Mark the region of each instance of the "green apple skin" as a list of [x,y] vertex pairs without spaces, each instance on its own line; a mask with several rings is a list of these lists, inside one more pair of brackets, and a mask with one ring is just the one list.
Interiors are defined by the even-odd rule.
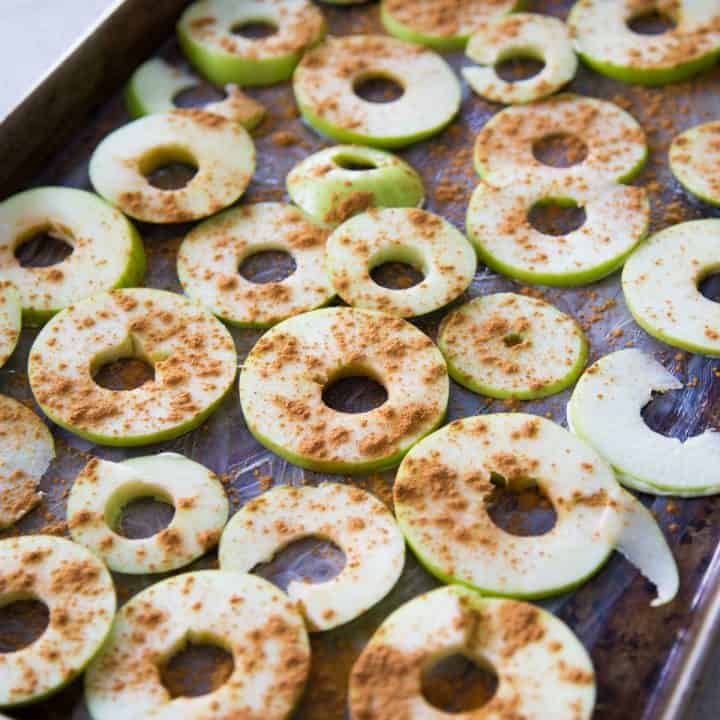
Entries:
[[133,82],[131,81],[126,87],[123,95],[126,108],[131,118],[136,119],[148,114]]
[[[673,170],[673,175],[686,192],[702,201],[703,202],[714,207],[720,207],[720,196],[711,197],[706,195],[703,193],[699,193],[684,182],[680,178]],[[672,163],[670,163],[671,169],[672,171]]]

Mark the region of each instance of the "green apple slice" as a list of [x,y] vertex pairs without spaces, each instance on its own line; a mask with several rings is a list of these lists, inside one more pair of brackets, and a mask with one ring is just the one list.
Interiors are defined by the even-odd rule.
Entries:
[[16,400],[0,394],[0,528],[9,527],[35,507],[40,502],[41,496],[37,491],[37,483],[47,470],[55,455],[53,438],[47,427],[36,414]]
[[13,284],[7,281],[0,281],[0,368],[4,365],[13,353],[19,339],[22,325],[22,308],[20,296]]
[[[70,491],[67,508],[67,521],[73,539],[95,553],[114,571],[129,574],[159,573],[175,570],[192,562],[203,555],[218,542],[229,513],[229,504],[221,483],[213,473],[201,465],[175,453],[162,453],[157,455],[135,458],[119,463],[96,459],[91,460],[78,475]],[[169,525],[150,538],[130,539],[115,531],[122,511],[131,500],[150,496],[174,506],[174,515]]]
[[[244,364],[240,379],[240,399],[248,428],[261,443],[289,461],[304,468],[335,473],[355,473],[370,472],[394,466],[412,446],[442,422],[448,401],[449,384],[445,363],[439,350],[425,334],[404,320],[385,314],[343,307],[317,310],[286,320],[265,334],[252,349]],[[336,411],[325,404],[322,396],[324,388],[344,377],[366,376],[383,385],[388,395],[385,403],[367,412],[357,414]]]
[[525,400],[545,397],[559,392],[574,383],[583,370],[587,357],[587,341],[577,322],[548,303],[541,300],[512,293],[497,293],[476,298],[447,315],[441,325],[437,342],[446,359],[450,376],[460,384],[480,394],[500,399],[513,398]]
[[[174,98],[182,92],[198,87],[200,81],[196,76],[170,64],[163,59],[153,58],[138,67],[132,76],[125,92],[126,104],[131,115],[136,118],[150,114],[163,113],[176,109]],[[247,95],[235,84],[230,83],[225,86],[227,96],[224,100],[205,104],[202,109],[241,124],[248,130],[255,128],[265,117],[267,111],[263,105]]]
[[689,351],[712,356],[720,356],[720,305],[704,297],[697,287],[703,278],[720,269],[720,219],[705,219],[676,224],[653,235],[628,258],[622,276],[622,287],[626,302],[636,322],[651,335],[666,343]]
[[677,179],[687,190],[709,204],[720,206],[720,174],[717,169],[720,165],[720,120],[691,128],[674,139],[669,150],[670,168]]
[[[293,77],[295,96],[304,119],[319,132],[338,141],[388,148],[402,147],[437,134],[451,122],[459,110],[461,98],[460,85],[451,67],[437,53],[397,39],[379,35],[355,35],[342,37],[331,37],[304,57]],[[385,78],[395,81],[403,90],[403,95],[391,102],[370,102],[356,94],[355,87],[370,78]]]
[[[200,0],[191,4],[183,14],[177,26],[179,43],[189,61],[198,68],[202,74],[217,85],[233,82],[242,85],[266,85],[281,82],[290,78],[304,51],[318,43],[326,33],[326,24],[322,12],[310,0]],[[270,26],[276,31],[267,37],[254,38],[245,37],[233,31],[258,23]]]
[[[482,262],[497,272],[531,283],[555,286],[576,286],[594,282],[612,273],[621,266],[646,235],[651,213],[645,188],[615,184],[586,184],[580,180],[549,183],[538,180],[517,181],[509,186],[495,187],[483,182],[474,191],[467,212],[467,233]],[[533,207],[547,204],[584,208],[586,220],[580,227],[563,235],[544,234],[530,223],[529,214]]]
[[381,21],[387,32],[403,40],[432,47],[439,50],[451,50],[464,48],[472,33],[480,26],[515,10],[522,4],[521,0],[454,0],[383,0],[381,4]]
[[[222,324],[198,305],[179,295],[154,289],[137,288],[101,294],[65,310],[48,323],[35,340],[28,361],[28,375],[33,394],[46,415],[60,426],[95,443],[119,446],[142,445],[174,438],[200,425],[214,410],[229,390],[236,374],[237,358],[233,338]],[[93,376],[102,366],[120,359],[138,358],[154,367],[155,378],[132,390],[109,390],[95,383]]]
[[[328,270],[338,295],[349,304],[358,307],[385,312],[403,317],[411,317],[425,314],[443,307],[462,294],[471,283],[475,273],[477,262],[472,246],[455,227],[438,215],[418,209],[388,208],[369,211],[351,218],[334,231],[327,243]],[[390,289],[377,284],[370,275],[375,267],[388,262],[402,262],[413,266],[423,273],[424,279],[413,287],[400,289]]]
[[[98,146],[91,157],[89,171],[93,186],[104,198],[130,216],[149,223],[178,223],[204,218],[235,202],[245,191],[255,169],[255,152],[252,139],[242,126],[218,115],[197,109],[179,109],[165,113],[149,115],[125,125],[108,135]],[[155,169],[174,162],[180,162],[196,167],[198,171],[183,188],[168,190],[152,186],[147,176]]]
[[32,644],[10,653],[3,654],[0,666],[0,706],[9,707],[38,701],[56,692],[78,676],[101,648],[111,628],[116,607],[115,591],[110,574],[100,560],[83,547],[65,539],[48,536],[24,536],[0,541],[0,606],[21,600],[34,599],[43,603],[49,611],[49,623],[43,634]]
[[[497,187],[515,184],[519,181],[545,183],[578,180],[589,185],[598,185],[607,182],[628,182],[641,170],[647,157],[647,148],[643,129],[631,115],[613,103],[605,100],[565,93],[538,102],[504,109],[485,124],[477,136],[474,154],[476,170],[486,182]],[[582,142],[588,150],[585,157],[569,167],[557,167],[545,164],[535,157],[533,148],[544,139],[569,135]]]
[[311,631],[326,631],[355,619],[382,600],[395,585],[403,569],[405,553],[404,539],[388,507],[373,495],[358,488],[337,483],[324,483],[316,487],[279,486],[250,501],[233,517],[223,533],[219,551],[220,566],[224,571],[249,572],[260,563],[271,561],[276,554],[291,543],[310,537],[318,537],[332,542],[344,552],[346,560],[344,567],[338,575],[327,582],[317,583],[293,580],[287,587],[287,593],[303,613]]
[[[186,293],[226,322],[245,327],[267,327],[294,315],[326,305],[336,295],[325,267],[325,250],[327,232],[307,218],[301,211],[287,204],[269,202],[243,206],[224,212],[195,227],[185,238],[178,251],[178,275]],[[297,268],[284,280],[258,284],[246,279],[238,273],[238,268],[245,259],[255,254],[271,250],[288,252],[292,257]]]
[[[118,612],[108,643],[89,668],[85,678],[86,703],[94,720],[126,720],[127,716],[160,720],[218,720],[243,717],[267,720],[286,720],[298,701],[305,685],[310,663],[310,648],[302,617],[287,597],[267,581],[251,575],[220,571],[203,571],[179,575],[151,586],[134,597]],[[202,696],[172,698],[161,682],[158,668],[190,642],[212,643],[225,649],[233,655],[234,669],[222,687]]]
[[339,145],[322,150],[306,158],[293,168],[287,176],[287,190],[293,202],[317,221],[332,227],[371,207],[419,207],[423,205],[425,193],[422,180],[419,175],[410,165],[391,153],[376,149],[354,145]]
[[[132,286],[142,281],[145,271],[145,256],[141,238],[130,222],[120,213],[92,193],[65,187],[42,187],[13,195],[0,204],[0,281],[10,281],[20,294],[24,322],[33,325],[42,324],[66,306],[96,294],[118,287]],[[15,256],[15,252],[23,243],[39,233],[46,233],[70,245],[73,253],[60,262],[47,267],[23,267]]]
[[631,0],[611,0],[603,3],[592,0],[580,0],[573,6],[567,22],[575,41],[576,49],[585,63],[601,74],[626,82],[650,85],[678,82],[698,73],[715,63],[720,55],[720,8],[715,0],[681,0],[660,5],[661,9],[672,16],[676,26],[660,34],[640,34],[633,31],[627,23],[645,12],[655,9],[655,3],[638,3]]
[[[592,448],[561,427],[543,418],[522,413],[485,415],[458,420],[425,439],[408,453],[398,471],[394,487],[395,509],[400,528],[423,566],[443,582],[465,584],[485,594],[526,598],[545,597],[573,589],[598,571],[616,547],[637,565],[643,574],[658,587],[653,606],[671,601],[678,587],[676,564],[659,528],[647,510],[618,484],[612,470]],[[526,537],[510,534],[495,524],[488,513],[485,502],[497,481],[515,489],[537,484],[552,504],[558,517],[553,528],[543,535]]]
[[[566,24],[555,17],[530,13],[517,13],[479,26],[471,37],[466,50],[466,56],[483,67],[466,67],[462,69],[463,77],[477,94],[496,102],[511,104],[527,103],[551,95],[573,79],[577,69],[577,60]],[[517,56],[536,58],[544,63],[543,69],[535,75],[526,79],[510,82],[503,80],[494,69],[497,63]]]
[[684,442],[652,431],[642,419],[641,410],[652,398],[652,393],[681,389],[683,385],[657,361],[637,349],[628,349],[606,355],[588,369],[576,386],[567,408],[568,422],[573,431],[597,450],[615,469],[619,480],[624,484],[644,492],[690,496],[720,493],[720,477],[717,473],[715,461],[720,462],[720,434],[711,429]]
[[590,657],[573,632],[559,619],[550,613],[531,604],[507,599],[486,598],[459,585],[437,589],[411,600],[389,616],[373,636],[352,670],[350,681],[350,704],[352,716],[366,720],[387,720],[392,717],[407,720],[439,720],[450,716],[429,704],[422,692],[423,673],[441,658],[461,653],[481,666],[491,667],[498,676],[498,687],[491,700],[480,710],[462,713],[460,717],[514,718],[590,720],[595,702],[595,674]]

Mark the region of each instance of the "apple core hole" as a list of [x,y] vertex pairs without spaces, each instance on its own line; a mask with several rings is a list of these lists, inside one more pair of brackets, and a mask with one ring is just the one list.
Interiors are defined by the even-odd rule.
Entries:
[[367,102],[376,103],[389,103],[397,100],[403,96],[405,91],[402,85],[392,78],[381,74],[370,74],[360,78],[353,84],[353,90],[356,95]]
[[529,79],[539,74],[545,68],[545,62],[539,58],[524,54],[508,55],[496,63],[494,67],[496,74],[503,80],[507,82],[515,82]]
[[423,281],[425,277],[424,273],[417,267],[409,263],[394,261],[388,261],[375,266],[370,273],[371,279],[378,285],[384,288],[394,290],[403,290],[408,289],[417,285]]
[[169,191],[181,189],[188,185],[198,172],[198,164],[196,159],[183,147],[171,145],[169,146],[153,148],[138,160],[138,170],[147,180],[150,185],[158,189]]
[[456,653],[445,657],[430,665],[424,672],[422,678],[422,692],[427,702],[441,711],[453,714],[469,712],[480,708],[487,704],[496,693],[499,682],[498,675],[489,663],[479,663],[463,653]]
[[172,698],[185,697],[197,697],[211,693],[223,686],[231,676],[235,668],[233,654],[216,644],[187,641],[185,645],[158,668],[162,684]]
[[720,302],[720,272],[712,272],[704,275],[698,284],[698,290],[705,298],[714,302]]
[[43,635],[49,624],[50,614],[48,607],[42,602],[33,598],[23,598],[0,606],[0,654],[4,654],[16,652],[33,644]]
[[677,24],[671,16],[656,10],[637,15],[630,19],[627,23],[628,28],[634,33],[642,35],[659,35],[673,30]]
[[291,276],[297,268],[296,262],[289,252],[274,250],[268,250],[254,253],[244,258],[238,269],[239,274],[248,281],[257,284],[263,284],[282,281]]
[[93,377],[95,383],[104,389],[115,391],[130,391],[155,380],[155,371],[153,365],[137,357],[116,359],[99,367]]
[[579,164],[585,160],[589,151],[587,145],[575,135],[567,133],[552,133],[536,140],[532,146],[532,154],[537,161],[550,167],[565,168]]
[[366,413],[383,405],[388,399],[387,389],[375,379],[365,375],[357,374],[350,374],[341,377],[328,383],[323,390],[322,397],[324,404],[339,413],[353,414]]
[[552,530],[557,520],[557,515],[551,501],[537,484],[531,482],[519,484],[508,483],[501,475],[493,474],[490,478],[494,488],[484,501],[489,516],[495,525],[510,534],[523,537],[544,535]]
[[128,539],[142,539],[154,536],[169,526],[173,519],[175,510],[171,503],[157,498],[148,496],[135,498],[129,501],[122,509],[115,528],[117,533]]
[[267,38],[277,33],[277,28],[270,20],[258,19],[256,20],[244,20],[234,24],[230,30],[232,34],[248,39],[255,40]]
[[209,103],[218,102],[225,99],[227,95],[208,83],[203,82],[194,87],[183,90],[176,94],[173,98],[173,103],[176,107],[183,108],[201,107]]
[[41,228],[22,240],[13,253],[22,267],[38,268],[54,266],[62,262],[73,253],[74,248],[59,232],[50,228]]
[[565,202],[542,201],[533,205],[528,213],[528,221],[532,227],[542,234],[553,236],[561,236],[569,234],[583,226],[587,218],[585,208]]
[[[684,441],[705,429],[703,425],[707,424],[707,419],[703,413],[699,412],[693,394],[683,390],[671,390],[663,393],[653,392],[651,399],[641,410],[641,415],[645,423],[651,430],[664,436],[678,439]],[[692,422],[687,422],[689,417]]]
[[373,162],[364,158],[358,156],[341,153],[333,157],[333,163],[344,170],[355,171],[367,171],[377,169],[377,165]]

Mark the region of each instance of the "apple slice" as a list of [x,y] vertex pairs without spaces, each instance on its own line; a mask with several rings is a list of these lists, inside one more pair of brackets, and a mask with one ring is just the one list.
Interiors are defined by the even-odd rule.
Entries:
[[305,615],[310,631],[326,631],[355,619],[382,600],[396,583],[403,569],[405,553],[404,539],[387,507],[373,495],[358,488],[337,483],[324,483],[316,487],[279,486],[250,501],[233,517],[223,533],[219,551],[220,566],[224,570],[249,572],[260,563],[269,562],[277,553],[293,542],[315,536],[333,542],[345,553],[345,566],[338,575],[327,582],[317,583],[294,580],[287,586],[287,593]]
[[[186,56],[209,80],[219,86],[232,82],[241,85],[268,85],[288,80],[305,50],[319,42],[326,32],[326,25],[322,12],[310,0],[200,0],[191,4],[184,12],[177,26],[178,40]],[[243,36],[243,29],[254,25],[264,26],[275,31],[265,37]]]
[[[149,223],[178,223],[204,218],[235,202],[244,193],[255,169],[255,152],[252,139],[242,126],[216,114],[197,109],[178,109],[169,112],[145,116],[119,128],[107,136],[94,151],[89,164],[90,178],[95,189],[112,204],[130,216]],[[148,177],[154,170],[172,163],[182,163],[197,168],[197,172],[184,187],[176,189],[162,189],[151,184]]]
[[686,131],[674,139],[669,151],[670,168],[677,179],[687,190],[709,204],[720,206],[720,174],[717,169],[720,165],[720,120],[696,126]]
[[408,164],[393,154],[376,149],[354,145],[340,145],[324,149],[307,157],[292,169],[287,177],[287,190],[293,202],[317,221],[332,227],[371,207],[419,207],[423,205],[425,192],[422,180],[417,172]]
[[[566,24],[555,17],[530,13],[516,13],[478,26],[468,42],[466,53],[469,58],[484,67],[466,67],[462,69],[463,77],[476,93],[493,101],[509,104],[525,103],[543,98],[556,92],[574,77],[577,69],[577,60]],[[510,82],[502,79],[494,69],[497,63],[517,56],[534,58],[543,62],[544,66],[537,74],[528,78]]]
[[[294,74],[293,81],[295,96],[304,119],[319,132],[341,142],[355,143],[385,148],[398,148],[431,137],[445,128],[459,111],[461,96],[460,85],[452,69],[445,60],[433,51],[421,49],[410,43],[380,35],[354,35],[329,38],[319,46],[307,53]],[[390,79],[402,87],[403,94],[392,102],[371,102],[360,97],[355,91],[362,82],[373,78]]]
[[0,368],[4,365],[13,353],[19,339],[22,325],[22,309],[20,296],[13,284],[8,281],[0,281]]
[[622,287],[626,302],[636,322],[650,334],[663,342],[689,351],[712,356],[720,356],[720,305],[704,297],[697,287],[705,276],[716,271],[720,262],[720,219],[704,219],[681,223],[667,228],[653,235],[628,258],[622,276]]
[[54,442],[50,431],[37,415],[18,401],[0,394],[0,528],[9,527],[35,507],[40,502],[41,496],[37,491],[37,483],[47,470],[55,455]]
[[[334,473],[370,472],[394,466],[415,443],[441,423],[447,406],[449,385],[445,363],[440,352],[426,335],[404,320],[385,314],[343,307],[315,310],[284,321],[265,334],[253,348],[244,363],[240,379],[240,397],[245,420],[249,429],[262,444],[294,464],[310,469]],[[364,413],[338,412],[324,403],[323,390],[339,379],[356,376],[370,377],[384,386],[388,397],[382,405]]]
[[[336,295],[326,269],[325,252],[328,232],[308,219],[301,211],[287,204],[269,202],[247,205],[226,211],[195,227],[182,242],[178,254],[178,275],[186,293],[226,322],[243,327],[267,327],[294,315],[326,305]],[[286,279],[263,283],[251,282],[237,272],[244,260],[258,253],[271,250],[288,252],[295,263],[295,269]]]
[[[328,239],[327,248],[328,270],[337,294],[350,305],[385,312],[403,317],[411,317],[426,314],[445,306],[464,292],[474,278],[477,262],[475,252],[467,240],[455,227],[438,215],[418,209],[388,208],[366,212],[356,216],[342,224]],[[373,268],[388,262],[402,262],[421,270],[424,277],[419,283],[407,288],[391,289],[377,284],[370,275]]]
[[48,536],[25,536],[0,541],[0,606],[22,599],[33,598],[43,603],[49,611],[49,622],[43,634],[31,644],[13,652],[3,654],[0,666],[0,706],[9,707],[38,701],[58,691],[80,674],[102,646],[111,628],[116,607],[115,592],[111,576],[101,561],[83,547],[63,538]]
[[544,301],[512,293],[498,293],[475,298],[447,315],[440,326],[438,344],[446,359],[450,376],[460,384],[483,395],[500,399],[515,398],[524,400],[545,397],[559,392],[575,382],[584,367],[587,356],[587,342],[581,329],[575,320]]
[[[90,666],[85,677],[85,698],[93,720],[125,720],[129,717],[194,720],[217,720],[246,717],[267,720],[286,720],[303,692],[310,664],[310,648],[302,617],[285,595],[267,581],[254,576],[222,571],[204,571],[182,574],[153,585],[132,598],[118,613],[109,639],[102,652]],[[222,647],[233,655],[234,665],[231,675],[221,687],[203,696],[172,698],[161,682],[158,668],[190,642],[211,643]]]
[[[150,114],[163,113],[176,109],[175,98],[182,92],[200,86],[200,81],[196,76],[170,64],[163,59],[153,58],[139,66],[133,74],[125,92],[125,98],[129,113],[136,118]],[[244,126],[247,130],[251,130],[261,123],[267,112],[263,105],[244,93],[237,85],[230,83],[225,86],[226,98],[221,101],[207,103],[201,108],[205,111],[220,115]]]
[[498,687],[491,700],[478,711],[463,712],[461,717],[528,718],[535,720],[555,720],[562,718],[590,720],[595,702],[595,674],[590,657],[575,635],[559,618],[532,604],[504,599],[487,598],[459,585],[434,590],[411,600],[390,615],[378,629],[353,667],[350,682],[350,704],[352,716],[366,720],[387,720],[394,718],[421,720],[450,717],[428,703],[422,692],[423,672],[442,658],[461,653],[482,666],[490,666],[499,678]]
[[585,63],[601,74],[629,83],[655,85],[681,81],[713,65],[720,56],[720,8],[715,0],[686,0],[659,6],[672,16],[675,26],[659,34],[641,34],[633,31],[629,24],[637,16],[656,8],[653,3],[639,4],[633,0],[611,0],[600,3],[593,0],[580,0],[573,6],[567,22],[575,41],[576,49]]
[[[123,446],[142,445],[174,438],[200,425],[214,410],[229,390],[236,374],[237,358],[233,340],[226,328],[198,305],[179,295],[154,289],[137,288],[101,294],[65,310],[48,323],[35,340],[28,361],[29,382],[36,399],[47,416],[71,432],[100,444]],[[101,367],[118,359],[139,358],[154,367],[155,378],[132,390],[110,390],[98,385],[92,378]]]
[[[31,325],[41,325],[63,308],[100,292],[141,283],[145,272],[145,256],[141,238],[130,222],[119,212],[92,193],[66,187],[42,187],[12,195],[0,204],[0,281],[10,281],[20,294],[24,322]],[[61,261],[46,267],[22,266],[14,252],[34,236],[43,233],[61,240],[72,248],[72,254]]]
[[[73,540],[87,547],[104,560],[110,569],[124,574],[138,574],[168,572],[187,565],[203,555],[218,542],[229,513],[229,504],[222,485],[216,476],[202,465],[175,453],[162,453],[154,456],[138,457],[119,463],[96,459],[91,460],[78,475],[70,491],[67,508],[67,520]],[[122,510],[131,500],[151,496],[175,507],[170,525],[151,537],[131,540],[118,533],[116,529]]]

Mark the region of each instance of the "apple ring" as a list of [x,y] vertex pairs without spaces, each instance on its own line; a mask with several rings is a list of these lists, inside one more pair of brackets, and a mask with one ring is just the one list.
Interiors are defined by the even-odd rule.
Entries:
[[[460,85],[451,67],[436,53],[397,39],[379,35],[356,35],[329,38],[305,56],[294,74],[293,83],[296,99],[304,119],[319,132],[339,141],[388,148],[402,147],[437,134],[451,122],[459,110],[461,98]],[[354,88],[363,81],[372,78],[390,78],[403,88],[402,96],[391,102],[382,103],[366,101],[356,94]]]
[[[302,617],[282,591],[259,577],[220,571],[203,571],[182,574],[156,584],[135,595],[118,613],[109,639],[101,654],[94,660],[85,676],[85,696],[90,713],[95,720],[125,720],[128,716],[158,720],[218,720],[243,717],[282,720],[289,717],[304,688],[310,664],[310,648]],[[171,697],[161,682],[158,667],[189,643],[210,641],[233,654],[234,668],[228,680],[216,690],[198,697]]]
[[[197,77],[169,64],[164,59],[154,58],[142,64],[133,74],[125,92],[125,100],[130,114],[136,118],[151,114],[165,113],[177,108],[174,102],[175,97],[184,91],[198,87],[200,82]],[[252,130],[262,121],[267,112],[263,105],[244,93],[237,85],[230,83],[225,86],[227,97],[220,101],[207,103],[202,107],[204,111],[219,115],[242,125],[248,130]]]
[[654,234],[628,258],[622,276],[622,287],[626,303],[636,322],[648,333],[664,343],[703,355],[720,356],[720,305],[704,297],[697,287],[704,277],[720,268],[720,219],[704,219],[677,224]]
[[[255,152],[252,139],[241,125],[215,114],[196,109],[178,109],[171,112],[146,116],[121,127],[110,134],[98,145],[91,158],[89,168],[91,182],[100,195],[131,217],[150,223],[178,223],[204,218],[234,203],[245,191],[255,169]],[[146,176],[153,170],[166,164],[179,161],[198,167],[197,172],[185,187],[172,190],[161,189],[152,185]]]
[[[455,227],[438,215],[418,209],[389,208],[378,210],[370,210],[343,223],[330,237],[327,244],[328,269],[336,291],[345,302],[354,306],[405,317],[423,315],[443,307],[462,294],[471,283],[475,273],[477,262],[472,246]],[[422,270],[424,277],[417,285],[403,289],[391,289],[378,285],[371,277],[371,269],[387,262],[404,262]]]
[[[543,183],[579,180],[591,185],[629,181],[640,171],[647,157],[647,148],[643,129],[631,115],[612,102],[565,93],[536,103],[504,109],[487,122],[477,136],[474,153],[476,170],[487,183],[496,186],[515,185],[518,181]],[[568,167],[556,167],[542,163],[534,156],[534,146],[544,139],[569,135],[581,140],[587,149],[585,158]]]
[[54,441],[48,428],[33,411],[9,397],[0,394],[0,528],[9,527],[30,511],[40,502],[41,496],[37,491],[37,482],[44,475],[55,456]]
[[40,600],[49,610],[49,622],[43,634],[30,645],[2,656],[0,667],[0,706],[7,707],[38,701],[61,689],[79,675],[102,646],[111,628],[116,607],[115,591],[110,574],[100,560],[83,547],[62,538],[47,536],[25,536],[0,541],[0,606],[30,598]]
[[408,164],[393,154],[376,149],[354,145],[341,145],[324,149],[306,158],[293,168],[287,176],[287,190],[293,202],[317,221],[332,226],[336,226],[370,207],[419,207],[423,205],[425,193],[422,180],[417,172]]
[[[42,187],[13,195],[0,204],[0,279],[13,283],[20,295],[24,322],[33,325],[42,324],[62,309],[73,303],[114,288],[135,285],[142,281],[145,271],[145,256],[141,238],[130,222],[119,212],[91,193],[71,188],[59,187]],[[72,246],[72,254],[60,262],[47,267],[23,267],[15,256],[16,249],[35,235],[44,231]]]
[[[326,33],[326,25],[322,12],[310,0],[200,0],[191,4],[183,14],[177,26],[179,43],[188,59],[212,82],[219,85],[231,82],[243,85],[268,85],[288,80],[305,50],[319,42]],[[253,38],[237,34],[232,31],[257,23],[273,27],[276,31],[267,37]]]
[[595,674],[591,660],[579,640],[562,621],[547,611],[528,603],[504,599],[486,598],[459,585],[434,590],[411,600],[391,614],[375,633],[352,669],[349,694],[352,717],[367,720],[388,720],[393,717],[408,720],[438,720],[449,716],[429,704],[422,692],[422,678],[425,670],[439,659],[457,653],[465,654],[481,666],[491,666],[498,675],[499,684],[491,700],[479,710],[461,713],[461,718],[541,718],[590,720],[595,702]]
[[[227,329],[216,319],[197,305],[176,294],[153,289],[138,288],[101,294],[69,308],[49,322],[35,340],[28,361],[29,380],[34,396],[43,410],[55,423],[80,436],[101,444],[120,446],[140,445],[171,439],[196,427],[209,416],[227,393],[236,375],[237,359],[234,343]],[[139,358],[154,366],[155,378],[132,390],[109,390],[96,384],[92,376],[100,367],[117,359]]]
[[[168,572],[187,565],[203,555],[217,543],[228,518],[229,504],[222,485],[214,474],[201,465],[175,453],[163,453],[154,456],[140,457],[117,463],[96,459],[91,460],[76,478],[70,492],[67,507],[67,522],[73,539],[95,553],[114,571],[127,574],[138,574]],[[170,525],[153,536],[140,539],[129,539],[116,532],[117,523],[124,507],[134,499],[151,496],[172,504],[175,511]]]
[[[309,220],[297,208],[281,203],[258,203],[229,210],[198,225],[186,236],[178,251],[178,273],[185,292],[226,322],[244,327],[267,327],[294,315],[321,307],[336,295],[325,269],[325,249],[327,232]],[[251,282],[240,275],[237,270],[243,260],[257,253],[270,250],[287,251],[296,263],[295,271],[283,280],[265,283]]]
[[311,631],[326,631],[355,619],[382,600],[396,583],[403,569],[405,553],[404,539],[391,513],[383,503],[373,495],[358,488],[337,483],[324,483],[317,487],[301,487],[279,486],[250,501],[232,519],[223,533],[219,551],[220,566],[224,571],[249,572],[258,564],[272,560],[276,553],[293,542],[309,537],[318,537],[331,541],[344,551],[346,559],[345,566],[337,576],[327,582],[317,583],[294,581],[288,585],[287,593],[304,615]]
[[13,353],[19,339],[22,325],[22,309],[20,296],[13,284],[7,281],[0,281],[0,368],[4,365]]
[[[465,53],[469,58],[484,67],[466,67],[462,69],[463,77],[477,94],[496,102],[511,104],[525,103],[543,98],[556,92],[574,77],[577,69],[577,60],[565,23],[554,17],[530,13],[517,13],[480,26],[471,37]],[[544,62],[543,70],[531,77],[513,82],[505,81],[496,73],[495,64],[518,55],[529,56]]]
[[581,329],[575,320],[544,301],[512,293],[498,293],[475,298],[447,315],[440,326],[438,344],[446,359],[450,376],[457,382],[475,392],[498,399],[515,398],[525,400],[545,397],[559,392],[574,383],[583,370],[587,357],[587,342]]
[[691,193],[709,204],[720,206],[720,174],[717,169],[720,165],[720,121],[715,121],[691,128],[674,139],[669,150],[670,167],[677,180]]
[[[262,444],[291,462],[304,468],[335,473],[357,473],[374,471],[396,465],[409,448],[442,422],[448,401],[449,383],[443,356],[427,336],[406,321],[385,314],[342,307],[318,310],[286,320],[265,334],[252,349],[244,364],[240,379],[240,395],[243,412],[249,429]],[[382,406],[361,414],[339,412],[326,405],[322,398],[323,389],[340,378],[359,375],[371,377],[385,387],[389,398]]]
[[[720,8],[717,3],[692,0],[683,0],[658,2],[654,0],[579,0],[573,7],[567,21],[578,52],[585,63],[599,73],[625,82],[651,85],[662,84],[683,80],[713,65],[720,55]],[[660,34],[643,34],[633,31],[628,24],[634,18],[659,10],[672,17],[676,26]]]
[[[640,187],[615,184],[585,186],[581,181],[548,183],[539,179],[497,188],[482,182],[474,191],[467,212],[467,233],[482,262],[497,272],[530,283],[571,287],[594,282],[619,269],[645,236],[649,222],[650,210],[646,191]],[[534,206],[546,204],[583,207],[586,219],[581,226],[563,235],[544,234],[530,223],[529,214]]]

